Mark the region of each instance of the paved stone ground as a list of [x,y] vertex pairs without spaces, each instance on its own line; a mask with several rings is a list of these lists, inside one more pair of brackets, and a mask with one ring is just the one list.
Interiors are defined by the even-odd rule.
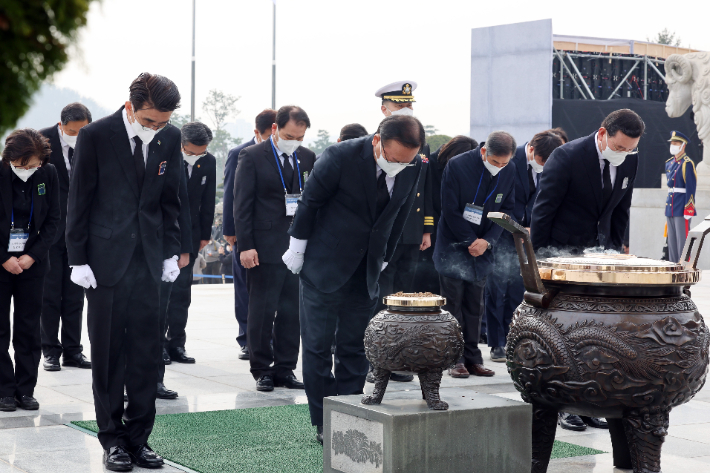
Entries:
[[[156,401],[158,414],[193,412],[291,404],[307,402],[304,392],[278,388],[270,393],[258,393],[249,371],[249,362],[237,360],[238,350],[235,340],[237,326],[233,314],[232,285],[199,285],[194,287],[193,300],[188,327],[187,352],[198,360],[195,365],[172,364],[166,368],[166,386],[179,392],[179,399],[171,401]],[[39,380],[35,395],[41,405],[40,411],[18,411],[11,413],[0,413],[0,472],[54,473],[71,472],[103,472],[102,449],[95,438],[63,425],[69,421],[95,419],[92,395],[90,370],[64,368],[59,372],[45,372],[40,368]],[[705,388],[691,401],[671,412],[671,427],[663,451],[663,472],[670,473],[710,471],[710,389]],[[496,370],[495,377],[458,380],[445,376],[441,387],[460,387],[519,400],[503,364],[489,362],[487,347],[482,347],[486,366]],[[611,453],[553,461],[548,471],[556,473],[575,471],[574,473],[621,472],[613,468]],[[561,440],[612,452],[608,432],[591,429],[582,433],[570,432],[558,429],[557,436]],[[702,313],[710,314],[710,280],[695,286],[693,296]],[[388,390],[419,389],[415,383],[390,383]],[[90,349],[86,332],[82,339],[87,355]],[[164,467],[163,472],[180,472],[180,468]],[[300,363],[296,373],[300,379]]]

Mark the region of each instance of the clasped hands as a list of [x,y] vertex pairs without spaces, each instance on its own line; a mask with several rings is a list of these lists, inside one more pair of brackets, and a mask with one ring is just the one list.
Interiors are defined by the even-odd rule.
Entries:
[[475,257],[481,256],[488,248],[488,242],[481,238],[476,239],[468,248],[470,254]]
[[29,269],[35,261],[31,256],[26,254],[19,257],[11,257],[2,265],[4,269],[11,273],[16,275],[21,273],[25,270]]

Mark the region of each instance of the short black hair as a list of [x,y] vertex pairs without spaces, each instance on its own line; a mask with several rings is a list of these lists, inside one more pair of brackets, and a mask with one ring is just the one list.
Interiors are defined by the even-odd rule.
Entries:
[[412,116],[402,115],[392,115],[383,119],[379,125],[376,133],[380,135],[381,141],[385,144],[391,140],[394,140],[406,147],[412,149],[414,148],[421,149],[426,142],[424,127],[418,119]]
[[630,109],[621,109],[610,113],[604,120],[601,125],[601,127],[605,128],[609,136],[611,137],[615,136],[617,132],[621,131],[625,135],[631,138],[637,138],[644,134],[645,128],[645,124],[639,115]]
[[146,108],[152,108],[162,112],[171,112],[180,107],[181,96],[175,83],[163,76],[144,72],[139,75],[131,84],[129,88],[129,100],[136,110],[140,110]]
[[272,124],[276,122],[277,111],[271,109],[265,109],[256,116],[255,121],[255,127],[261,135],[268,129],[272,129]]
[[200,122],[191,122],[184,125],[181,129],[181,141],[183,145],[190,143],[197,146],[202,146],[207,145],[212,141],[213,137],[212,132],[208,126]]
[[569,139],[567,134],[565,130],[561,127],[556,127],[549,130],[549,131],[559,136],[563,141],[563,143],[568,143]]
[[38,157],[42,165],[46,164],[49,160],[51,152],[51,148],[49,140],[37,131],[31,128],[25,128],[16,130],[9,134],[5,141],[5,146],[2,152],[2,162],[7,165],[14,163],[19,166],[27,166],[34,156]]
[[439,168],[443,170],[449,160],[453,157],[468,151],[475,150],[478,146],[478,142],[470,137],[463,135],[458,135],[453,138],[442,146],[437,157]]
[[84,105],[78,102],[74,102],[67,105],[62,109],[60,117],[62,125],[66,125],[70,122],[78,121],[80,122],[85,121],[92,122],[92,117],[90,112],[88,108]]
[[276,114],[275,122],[280,130],[292,119],[297,124],[305,124],[308,129],[311,125],[310,120],[306,112],[300,107],[292,105],[288,105],[280,108]]
[[344,141],[361,137],[367,135],[367,131],[363,125],[356,123],[346,125],[341,129],[339,137],[340,141]]
[[494,156],[498,157],[509,156],[515,153],[517,146],[516,142],[513,136],[507,132],[503,131],[494,131],[489,134],[485,142],[486,154],[489,156]]
[[551,131],[545,131],[536,134],[528,144],[534,148],[534,155],[542,157],[543,165],[555,149],[564,144],[561,136]]

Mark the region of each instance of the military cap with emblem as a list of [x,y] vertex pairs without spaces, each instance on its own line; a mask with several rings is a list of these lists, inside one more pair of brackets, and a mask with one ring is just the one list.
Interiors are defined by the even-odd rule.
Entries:
[[375,95],[385,100],[389,100],[395,102],[415,102],[412,92],[417,88],[417,83],[413,81],[397,81],[382,87],[376,91]]
[[667,141],[679,141],[683,142],[687,144],[691,142],[690,141],[689,139],[686,135],[681,132],[675,130],[671,132],[671,136],[669,140]]

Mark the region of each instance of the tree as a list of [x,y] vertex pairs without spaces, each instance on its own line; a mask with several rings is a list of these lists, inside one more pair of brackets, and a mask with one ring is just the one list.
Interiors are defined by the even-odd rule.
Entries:
[[308,148],[317,155],[321,154],[325,149],[335,143],[330,141],[330,137],[329,133],[325,130],[319,129],[317,136],[317,140],[312,143]]
[[218,181],[223,180],[223,172],[229,149],[241,143],[243,139],[232,137],[230,133],[225,129],[228,117],[237,115],[241,112],[235,108],[235,104],[240,98],[215,89],[209,91],[207,98],[203,102],[202,107],[212,125],[213,139],[209,147],[210,152],[214,155],[217,161],[217,165]]
[[432,152],[438,149],[438,148],[452,139],[450,136],[439,134],[427,136],[426,140]]
[[68,61],[71,48],[76,40],[78,29],[86,24],[87,14],[90,4],[93,0],[49,0],[39,1],[17,0],[3,0],[0,4],[0,111],[0,136],[11,130],[30,107],[32,95],[38,91],[44,81],[52,78],[54,74],[63,68]]
[[[190,122],[190,115],[184,114],[173,113],[171,116],[170,123],[174,126],[180,129],[186,124]],[[199,121],[199,118],[196,118],[196,121]]]
[[427,137],[431,136],[436,135],[436,134],[438,130],[432,125],[427,125],[423,128],[425,129],[425,133]]
[[681,42],[680,37],[676,38],[675,32],[669,32],[667,28],[664,28],[661,32],[657,33],[656,37],[649,39],[647,36],[647,41],[665,45],[680,46]]

